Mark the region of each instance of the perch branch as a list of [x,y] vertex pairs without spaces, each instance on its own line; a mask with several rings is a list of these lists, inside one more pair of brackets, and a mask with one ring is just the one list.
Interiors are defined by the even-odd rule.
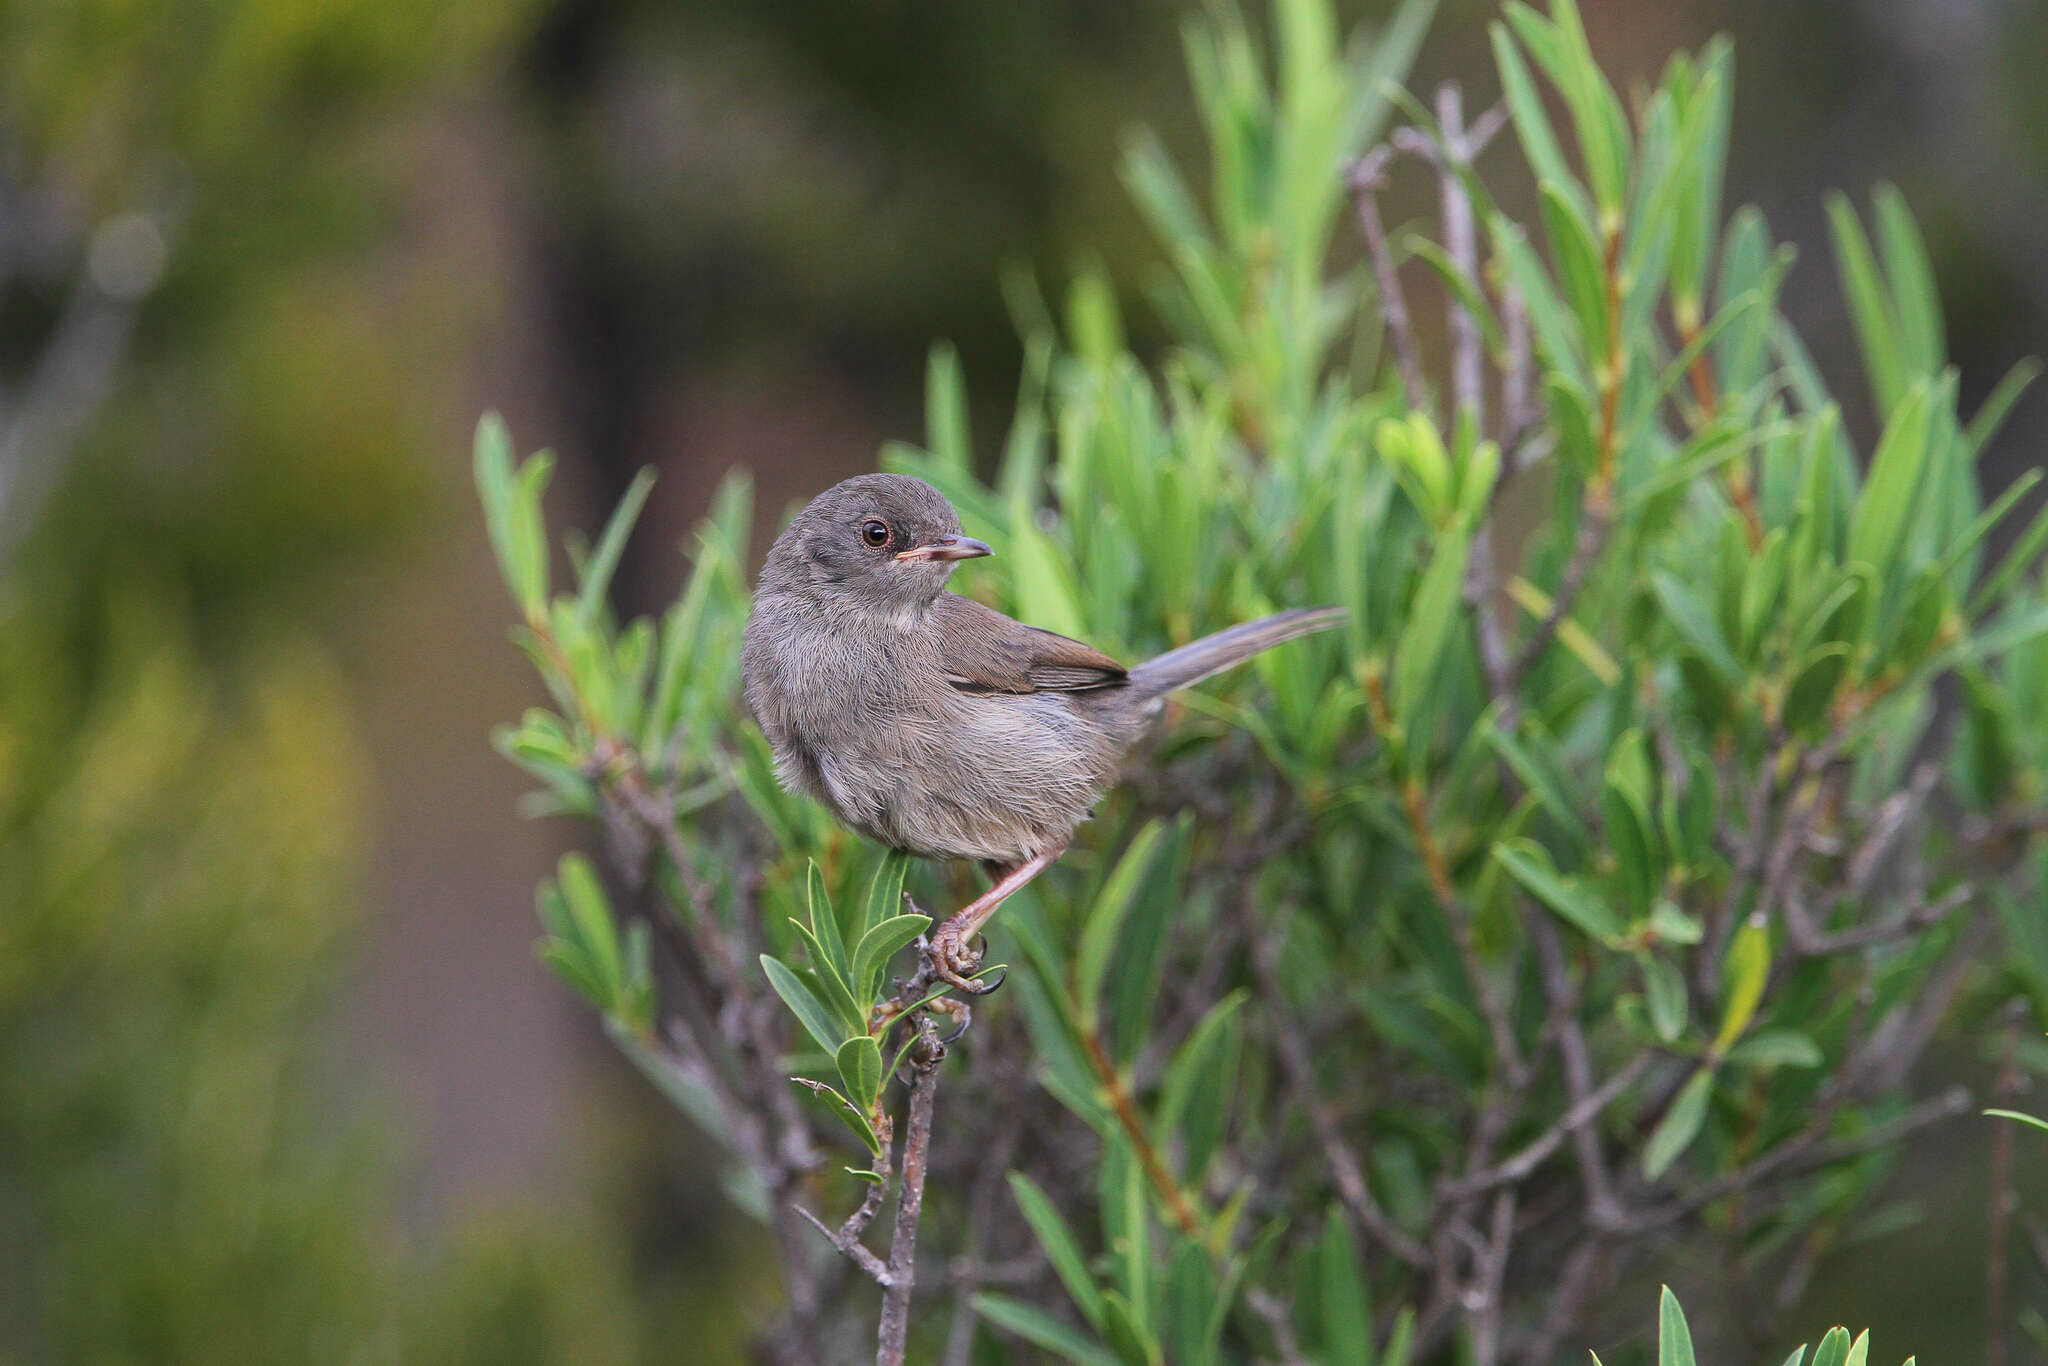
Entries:
[[878,1335],[877,1366],[903,1366],[907,1340],[910,1300],[915,1274],[915,1252],[924,1196],[938,1068],[946,1053],[927,1014],[920,1020],[921,1040],[911,1059],[910,1090],[898,1204],[887,1269]]

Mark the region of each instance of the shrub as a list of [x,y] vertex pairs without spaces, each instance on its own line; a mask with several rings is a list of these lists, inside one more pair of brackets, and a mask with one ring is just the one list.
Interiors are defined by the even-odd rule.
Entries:
[[[2043,999],[2048,939],[2034,914],[2048,660],[2039,516],[1994,563],[1985,546],[2034,479],[1983,505],[1975,462],[2032,372],[2013,374],[1965,419],[1922,243],[1897,192],[1829,203],[1836,258],[1877,430],[1858,434],[1777,303],[1792,258],[1753,208],[1721,211],[1733,54],[1724,41],[1680,57],[1631,109],[1599,74],[1572,3],[1508,7],[1491,32],[1504,101],[1468,122],[1455,87],[1425,106],[1395,89],[1429,15],[1417,0],[1347,53],[1321,0],[1277,0],[1271,58],[1227,7],[1188,23],[1186,52],[1211,156],[1205,205],[1149,134],[1130,140],[1124,175],[1163,252],[1152,296],[1176,341],[1156,367],[1130,353],[1107,281],[1074,281],[1059,322],[1029,284],[1012,282],[1026,353],[1016,415],[992,465],[978,461],[959,365],[933,353],[925,446],[891,445],[883,464],[935,483],[997,554],[955,582],[996,608],[1133,658],[1279,606],[1341,603],[1350,623],[1185,697],[1058,869],[1003,909],[993,936],[1015,979],[944,1068],[921,1023],[869,1029],[888,969],[924,925],[897,904],[905,877],[922,907],[955,905],[966,884],[867,847],[779,788],[736,691],[751,492],[732,478],[697,539],[689,582],[661,621],[615,622],[605,599],[644,481],[553,595],[540,502],[548,459],[516,464],[502,424],[479,427],[478,485],[527,648],[555,700],[497,738],[543,785],[534,809],[598,819],[638,912],[621,916],[591,866],[572,855],[540,893],[544,959],[602,1012],[621,1047],[732,1155],[727,1187],[777,1229],[789,1303],[769,1347],[791,1362],[844,1358],[869,1297],[848,1291],[833,1245],[885,1287],[881,1360],[899,1359],[912,1274],[952,1316],[916,1315],[920,1356],[1019,1339],[1076,1362],[1403,1361],[1461,1339],[1476,1362],[1553,1360],[1621,1267],[1676,1239],[1713,1239],[1752,1263],[1799,1260],[1861,1205],[1900,1135],[1965,1108],[1961,1090],[1913,1094],[1911,1065],[1974,982]],[[1375,196],[1395,167],[1419,164],[1441,190],[1436,228],[1388,239]],[[1473,163],[1511,136],[1538,185],[1533,223],[1510,215]],[[1422,282],[1447,310],[1442,384],[1405,296]],[[892,1183],[903,1193],[887,1262],[861,1241]],[[1339,227],[1356,218],[1364,260],[1335,269]],[[798,1203],[853,1209],[820,1238]],[[2015,950],[2005,977],[1985,962],[2002,923]]]

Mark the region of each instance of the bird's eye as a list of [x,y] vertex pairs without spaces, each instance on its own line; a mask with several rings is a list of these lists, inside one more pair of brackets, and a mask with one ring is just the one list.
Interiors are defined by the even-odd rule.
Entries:
[[867,520],[861,528],[862,538],[868,546],[879,548],[885,546],[889,541],[891,533],[887,524],[879,520]]

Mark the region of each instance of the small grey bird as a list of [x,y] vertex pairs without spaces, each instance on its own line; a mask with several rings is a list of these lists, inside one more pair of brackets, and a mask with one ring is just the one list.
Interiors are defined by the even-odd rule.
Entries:
[[965,536],[953,506],[930,484],[905,476],[874,474],[848,479],[817,496],[773,543],[758,584],[741,656],[747,701],[771,744],[781,784],[819,800],[846,826],[888,847],[926,858],[979,860],[995,881],[990,891],[953,915],[930,936],[936,975],[970,994],[983,988],[968,978],[980,961],[970,942],[999,904],[1055,860],[1117,773],[1118,765],[1164,694],[1191,685],[1275,645],[1338,624],[1341,608],[1290,611],[1221,631],[1129,669],[1084,643],[1020,623],[945,588],[958,561],[992,553],[985,543]]

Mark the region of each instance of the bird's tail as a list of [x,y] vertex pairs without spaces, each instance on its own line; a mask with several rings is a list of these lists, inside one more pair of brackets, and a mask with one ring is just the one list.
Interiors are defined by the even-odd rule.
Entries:
[[1129,683],[1143,698],[1157,697],[1206,679],[1274,646],[1336,626],[1346,619],[1345,609],[1333,607],[1293,610],[1231,627],[1168,652],[1131,670]]

